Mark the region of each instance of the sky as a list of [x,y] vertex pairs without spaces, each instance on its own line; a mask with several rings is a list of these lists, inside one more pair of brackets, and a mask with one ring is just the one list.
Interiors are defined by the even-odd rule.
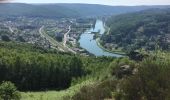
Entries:
[[27,3],[84,3],[93,4],[97,4],[112,5],[133,5],[131,6],[136,5],[170,5],[170,0],[13,0],[12,2]]

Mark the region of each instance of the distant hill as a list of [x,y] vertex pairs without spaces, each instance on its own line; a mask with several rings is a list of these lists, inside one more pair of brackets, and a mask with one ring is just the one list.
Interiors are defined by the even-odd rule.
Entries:
[[163,8],[170,7],[170,6],[108,6],[104,5],[88,4],[31,4],[13,3],[7,3],[5,4],[0,4],[0,15],[3,16],[9,15],[12,16],[19,16],[42,17],[55,17],[59,18],[64,17],[81,17],[86,16],[84,17],[91,16],[100,16],[105,15],[118,14],[132,12],[143,10],[151,8]]
[[[111,49],[115,48],[115,49],[120,47],[123,48],[124,51],[128,51],[142,49],[140,48],[147,50],[154,50],[160,48],[158,49],[166,50],[170,51],[170,8],[166,8],[168,9],[151,9],[133,13],[125,14],[114,16],[109,19],[108,18],[107,24],[110,28],[109,34],[106,34],[102,36],[101,41],[102,39],[102,44],[107,48],[111,48]],[[107,43],[107,47],[106,45]]]

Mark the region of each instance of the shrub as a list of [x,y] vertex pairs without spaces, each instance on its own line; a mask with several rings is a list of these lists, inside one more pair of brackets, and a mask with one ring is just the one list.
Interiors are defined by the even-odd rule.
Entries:
[[112,96],[112,91],[115,91],[117,82],[117,80],[111,79],[107,79],[107,80],[93,84],[94,85],[83,86],[78,93],[77,93],[71,98],[74,100],[104,100],[106,98],[111,98]]
[[169,87],[170,82],[169,78],[170,74],[170,63],[168,58],[170,57],[166,56],[163,58],[159,58],[159,57],[152,59],[153,58],[149,58],[140,63],[139,62],[139,66],[138,73],[134,75],[123,79],[123,80],[120,84],[120,93],[122,94],[122,98],[118,100],[169,100],[170,96],[170,85]]
[[20,100],[21,97],[19,91],[17,91],[17,89],[14,84],[8,81],[4,82],[0,85],[0,99],[7,100]]

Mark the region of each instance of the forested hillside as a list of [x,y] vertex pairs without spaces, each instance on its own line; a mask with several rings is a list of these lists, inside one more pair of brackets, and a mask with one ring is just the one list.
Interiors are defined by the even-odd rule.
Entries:
[[101,39],[102,40],[102,44],[107,48],[111,50],[112,49],[116,49],[120,48],[124,51],[138,50],[141,49],[150,50],[161,49],[166,50],[170,50],[170,9],[149,9],[151,10],[147,10],[134,13],[130,13],[116,16],[114,16],[108,19],[107,24],[110,29],[109,34],[105,34]]
[[125,6],[107,6],[103,5],[87,4],[31,4],[13,3],[2,3],[4,4],[0,4],[0,15],[3,16],[18,16],[43,17],[59,18],[74,17],[82,17],[93,16],[97,16],[108,15],[125,13],[130,12],[140,11],[145,9],[154,8],[166,8],[169,6],[131,6],[133,7]]
[[[112,58],[108,58],[104,57],[104,58],[83,57],[76,55],[68,54],[51,50],[44,50],[44,49],[27,44],[6,42],[0,42],[0,83],[3,81],[10,81],[14,83],[18,88],[19,90],[23,91],[30,90],[28,91],[39,90],[51,90],[49,89],[55,90],[64,89],[70,87],[72,81],[78,78],[86,77],[87,76],[94,75],[104,68],[104,66],[108,66],[108,64],[114,59]],[[94,69],[98,69],[97,71]]]
[[[130,13],[113,16],[108,19],[105,26],[106,30],[105,34],[100,37],[99,41],[102,46],[110,50],[116,50],[125,52],[128,54],[117,58],[104,56],[100,57],[91,55],[82,55],[63,52],[50,48],[44,48],[41,46],[24,42],[18,42],[11,40],[5,35],[1,39],[7,41],[0,41],[0,100],[169,100],[170,96],[170,29],[170,10],[165,6],[161,6],[119,7],[115,7],[98,5],[66,4],[33,5],[21,4],[0,4],[0,16],[21,16],[62,18],[69,17],[78,17],[85,16],[117,14],[129,12]],[[157,7],[163,9],[152,9],[141,11],[142,9]],[[52,20],[46,24],[48,24],[54,21]],[[10,27],[5,29],[10,31]],[[6,34],[2,31],[0,34]],[[26,22],[20,25],[25,25]],[[133,12],[138,11],[140,12]]]
[[[144,58],[140,61],[131,60],[127,57],[121,58],[115,58],[101,57],[97,58],[93,57],[86,57],[75,55],[63,53],[52,50],[47,50],[27,44],[20,43],[4,42],[0,42],[0,83],[2,83],[0,86],[0,98],[4,98],[3,94],[8,95],[7,88],[9,91],[14,88],[16,98],[20,98],[20,94],[14,86],[15,84],[20,91],[47,91],[45,92],[28,92],[21,93],[21,99],[28,100],[38,99],[39,100],[51,98],[50,100],[54,100],[60,96],[60,100],[102,100],[106,99],[125,100],[168,100],[170,89],[169,85],[170,83],[169,79],[170,71],[169,64],[170,57],[168,52],[157,51]],[[67,90],[62,92],[62,96],[60,92],[51,92],[48,90],[56,90],[65,89],[70,88]],[[7,82],[1,82],[4,81],[10,81],[13,83]],[[87,84],[82,84],[84,82]],[[73,87],[75,89],[70,89]]]

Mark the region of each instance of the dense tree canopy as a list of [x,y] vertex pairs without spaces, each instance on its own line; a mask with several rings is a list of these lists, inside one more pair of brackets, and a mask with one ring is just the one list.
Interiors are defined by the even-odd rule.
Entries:
[[138,49],[142,48],[148,50],[154,50],[159,47],[160,48],[164,50],[170,50],[170,44],[169,40],[170,40],[169,36],[170,32],[170,9],[149,9],[151,10],[147,10],[134,13],[130,13],[116,16],[114,16],[108,19],[107,24],[110,28],[110,30],[109,34],[103,35],[103,37],[101,39],[103,43],[104,44],[109,43],[112,49],[116,47],[113,45],[117,45],[119,47],[123,48],[124,51],[129,51]]
[[73,78],[75,79],[86,75],[91,73],[95,74],[95,68],[105,67],[104,66],[104,65],[108,65],[112,58],[107,58],[105,59],[101,58],[85,57],[81,57],[81,56],[64,53],[60,53],[56,51],[45,50],[41,48],[36,47],[32,45],[27,44],[6,42],[1,42],[0,45],[0,82],[5,81],[9,81],[13,82],[17,86],[19,90],[36,90],[57,89],[61,89],[68,88],[71,84]]

